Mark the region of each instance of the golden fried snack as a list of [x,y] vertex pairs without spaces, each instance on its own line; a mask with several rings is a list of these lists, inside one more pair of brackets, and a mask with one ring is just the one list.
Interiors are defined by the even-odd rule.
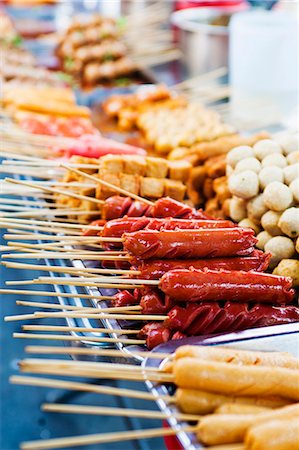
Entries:
[[185,161],[168,161],[169,178],[173,180],[178,180],[184,182],[188,180],[190,173],[191,169],[191,165],[189,162]]
[[256,414],[263,413],[269,411],[269,408],[260,406],[243,404],[231,403],[226,403],[222,405],[215,409],[214,413],[217,414]]
[[203,185],[206,177],[206,171],[204,167],[202,166],[197,166],[199,167],[192,168],[191,171],[190,176],[187,183],[187,190],[188,196],[195,205],[199,205],[203,202],[203,198],[201,194]]
[[206,168],[207,175],[211,178],[216,178],[224,176],[226,172],[226,157],[225,155],[222,155],[218,156],[207,159],[204,165]]
[[175,361],[185,357],[192,357],[212,361],[223,362],[233,364],[252,365],[256,365],[280,367],[299,370],[299,359],[294,357],[290,353],[284,352],[267,352],[255,351],[241,350],[230,348],[210,346],[183,345],[177,349],[174,355],[174,359]]
[[277,419],[277,420],[290,419],[296,416],[298,425],[299,415],[299,404],[294,404],[283,407],[276,410],[258,414],[222,414],[215,414],[204,417],[199,424],[197,434],[197,436],[201,442],[207,445],[218,445],[242,442],[248,429],[254,425],[268,422]]
[[216,139],[211,142],[204,142],[194,145],[190,150],[190,154],[196,154],[197,164],[200,162],[212,157],[228,153],[232,148],[243,145],[247,145],[251,146],[260,140],[268,138],[269,134],[265,132],[261,132],[251,137],[244,137],[236,134],[228,136],[222,136]]
[[270,408],[277,408],[290,404],[288,400],[277,397],[255,397],[233,396],[213,393],[202,390],[192,389],[186,389],[178,388],[175,394],[177,405],[185,413],[206,415],[213,412],[222,405],[232,403],[239,405],[249,405]]
[[273,274],[282,276],[291,277],[293,280],[293,286],[298,287],[299,285],[299,260],[291,259],[284,259],[282,260],[281,260],[277,267],[274,269]]
[[221,205],[223,204],[225,200],[231,198],[231,194],[228,187],[227,176],[222,176],[224,177],[217,178],[213,180],[213,190],[215,191],[217,198]]
[[291,418],[272,420],[261,424],[257,424],[252,427],[250,427],[245,436],[245,441],[246,449],[253,450],[263,450],[267,449],[276,450],[299,450],[299,435],[298,431],[299,427],[299,422],[298,417]]
[[186,186],[180,181],[165,179],[164,182],[164,196],[166,197],[170,197],[178,201],[183,201],[186,191]]
[[58,100],[54,100],[48,99],[45,103],[45,99],[33,98],[19,98],[14,101],[14,108],[21,110],[31,111],[46,114],[57,116],[70,117],[83,117],[90,118],[90,109],[84,106],[79,106],[65,102],[62,102]]
[[202,389],[217,393],[221,393],[230,395],[251,396],[262,396],[275,395],[294,400],[299,400],[299,371],[287,368],[260,366],[243,366],[218,362],[202,360],[195,358],[186,357],[178,360],[174,366],[174,381],[178,387],[193,389]]

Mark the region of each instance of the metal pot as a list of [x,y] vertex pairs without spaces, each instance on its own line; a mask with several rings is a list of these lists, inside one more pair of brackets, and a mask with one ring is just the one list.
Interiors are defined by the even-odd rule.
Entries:
[[234,6],[223,8],[192,8],[174,12],[171,16],[171,23],[176,27],[179,46],[182,50],[184,59],[191,76],[204,73],[228,64],[228,38],[229,34],[227,24],[224,25],[212,24],[219,19],[223,20],[228,23],[232,14],[240,10],[240,6]]

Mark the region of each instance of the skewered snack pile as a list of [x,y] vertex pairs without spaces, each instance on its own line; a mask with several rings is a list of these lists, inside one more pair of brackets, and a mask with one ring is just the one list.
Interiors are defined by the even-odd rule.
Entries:
[[299,239],[299,167],[298,138],[295,134],[283,135],[276,140],[261,140],[252,147],[246,146],[234,148],[228,155],[227,160],[229,177],[228,184],[230,191],[233,195],[229,208],[230,216],[242,226],[249,226],[256,231],[258,240],[257,247],[271,253],[270,267],[275,274],[291,276],[295,286],[299,286],[299,263],[298,259]]
[[62,37],[57,49],[57,54],[61,61],[63,69],[68,73],[81,80],[84,85],[92,85],[101,80],[109,80],[118,79],[128,75],[136,71],[136,65],[128,55],[128,50],[126,46],[121,40],[120,30],[115,20],[97,15],[93,16],[84,23],[75,19],[69,28]]

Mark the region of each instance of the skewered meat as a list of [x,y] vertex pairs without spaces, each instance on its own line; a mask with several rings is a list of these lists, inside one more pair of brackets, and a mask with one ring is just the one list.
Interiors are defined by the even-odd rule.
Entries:
[[157,259],[144,261],[139,264],[133,265],[132,270],[138,270],[142,273],[139,275],[141,279],[159,279],[166,273],[171,270],[178,269],[188,269],[192,267],[201,270],[205,268],[212,270],[219,270],[223,269],[228,270],[237,270],[248,271],[253,270],[261,272],[267,269],[271,255],[255,249],[251,255],[244,257],[221,258],[199,259],[173,260],[155,260]]
[[167,334],[164,329],[170,329],[173,331],[179,332],[186,336],[193,336],[236,331],[252,328],[291,323],[299,321],[299,308],[295,306],[290,306],[282,307],[257,304],[251,308],[247,303],[238,303],[226,302],[223,307],[216,303],[189,304],[185,307],[175,306],[168,314],[168,319],[163,323],[152,322],[144,326],[139,333],[140,337],[146,338],[146,342],[149,349],[153,349],[155,345],[165,342],[166,336],[174,338],[175,334]]
[[166,230],[161,231],[145,230],[123,235],[123,243],[124,249],[134,256],[141,259],[160,258],[172,259],[177,258],[199,258],[224,257],[242,255],[248,255],[253,252],[253,247],[256,241],[253,230],[238,228],[224,228],[220,229],[181,230],[173,231]]
[[222,270],[218,271],[211,270],[179,269],[165,273],[160,282],[160,287],[165,294],[179,301],[186,301],[187,298],[189,302],[208,301],[213,301],[226,300],[240,302],[255,302],[270,303],[278,305],[291,303],[295,292],[292,288],[292,279],[259,272],[231,271]]

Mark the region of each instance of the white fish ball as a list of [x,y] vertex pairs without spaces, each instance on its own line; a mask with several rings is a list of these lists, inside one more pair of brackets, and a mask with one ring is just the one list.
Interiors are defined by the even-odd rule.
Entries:
[[263,196],[265,205],[270,209],[274,211],[283,211],[288,208],[291,204],[293,200],[293,195],[289,187],[279,182],[275,181],[267,185],[264,191]]
[[235,171],[238,172],[242,172],[246,170],[251,170],[258,174],[261,169],[261,164],[258,159],[254,158],[255,157],[251,157],[249,158],[245,158],[238,162],[235,168]]
[[299,150],[299,136],[295,134],[284,134],[277,137],[277,139],[283,150],[284,154],[288,154]]
[[239,146],[232,149],[227,155],[227,160],[226,158],[227,164],[228,164],[232,167],[235,168],[236,164],[243,159],[248,157],[252,157],[254,156],[253,149],[249,146],[243,145],[245,146]]
[[278,224],[283,233],[292,238],[295,238],[299,236],[299,208],[292,207],[283,212],[283,213],[280,218]]
[[251,220],[247,218],[239,222],[239,226],[246,228],[252,228],[257,235],[261,230],[261,229],[256,223]]
[[281,230],[278,224],[281,214],[277,212],[273,211],[268,211],[262,216],[261,220],[261,224],[264,229],[265,230],[270,234],[273,236],[277,236],[282,234]]
[[258,242],[257,240],[256,246],[258,249],[263,250],[264,250],[265,245],[272,237],[267,231],[263,231],[257,234],[257,236]]
[[282,149],[280,145],[278,143],[273,140],[269,139],[265,139],[265,140],[258,141],[253,147],[254,154],[257,158],[261,160],[265,158],[267,156],[274,153],[282,153]]
[[289,153],[286,157],[286,159],[289,165],[291,165],[299,162],[299,151],[297,151]]
[[269,184],[275,181],[282,182],[284,181],[284,177],[283,170],[279,167],[274,167],[263,167],[259,174],[259,180],[261,188],[263,189]]
[[299,176],[298,178],[294,179],[291,183],[289,187],[297,204],[299,204]]
[[262,161],[262,166],[265,167],[272,166],[279,167],[283,168],[287,166],[287,161],[285,157],[281,154],[273,154],[266,156]]
[[240,173],[234,174],[230,177],[228,181],[228,185],[230,192],[238,197],[245,199],[249,199],[257,195],[259,191],[259,180],[257,174],[254,172],[249,170]]
[[289,185],[294,179],[299,177],[299,163],[295,163],[284,168],[283,170],[285,183]]
[[247,206],[248,217],[253,220],[258,221],[260,221],[261,218],[268,210],[264,202],[263,195],[261,194],[248,201]]
[[282,236],[276,236],[269,240],[265,245],[264,250],[267,252],[271,253],[270,267],[272,268],[276,266],[282,259],[292,258],[295,252],[294,244],[292,240],[286,237]]

